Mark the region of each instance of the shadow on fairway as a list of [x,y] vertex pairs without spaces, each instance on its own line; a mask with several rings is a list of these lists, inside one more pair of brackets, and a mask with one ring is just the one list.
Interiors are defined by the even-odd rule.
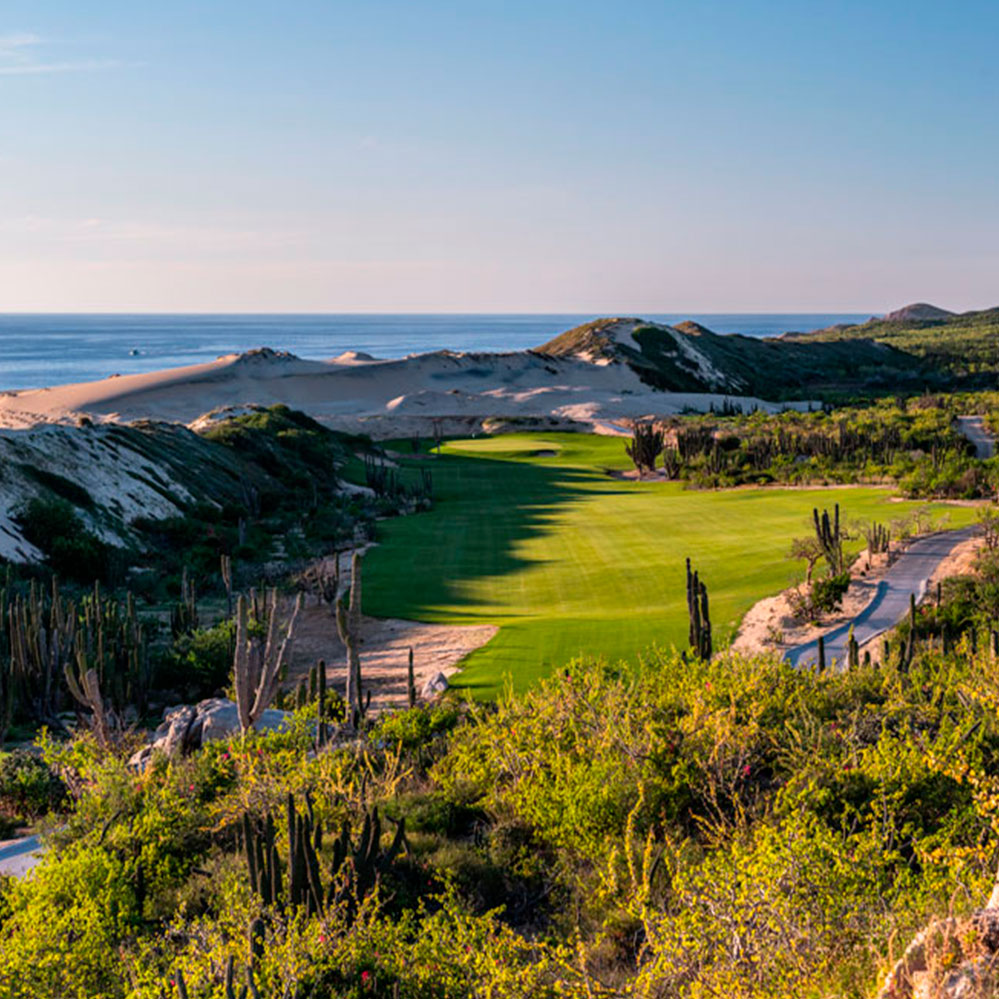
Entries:
[[379,543],[365,558],[365,610],[376,616],[393,616],[433,621],[443,616],[466,615],[470,624],[479,616],[480,599],[469,594],[464,584],[482,578],[513,574],[539,562],[518,557],[513,553],[519,543],[555,529],[550,521],[570,504],[604,487],[598,472],[564,466],[554,467],[488,457],[443,455],[433,463],[435,507],[428,512],[387,520],[379,524]]

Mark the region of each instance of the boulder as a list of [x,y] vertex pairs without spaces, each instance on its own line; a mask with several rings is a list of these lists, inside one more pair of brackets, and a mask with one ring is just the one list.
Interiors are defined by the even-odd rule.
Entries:
[[[198,749],[209,742],[237,735],[241,732],[237,706],[233,701],[222,698],[209,698],[195,705],[179,705],[164,709],[164,720],[151,736],[149,744],[133,754],[129,762],[141,771],[148,763],[156,751],[172,757],[179,757]],[[278,731],[290,717],[290,713],[274,709],[266,709],[253,728],[257,731]]]
[[426,700],[432,699],[448,689],[449,684],[447,679],[443,672],[438,672],[426,682],[422,690],[422,698]]

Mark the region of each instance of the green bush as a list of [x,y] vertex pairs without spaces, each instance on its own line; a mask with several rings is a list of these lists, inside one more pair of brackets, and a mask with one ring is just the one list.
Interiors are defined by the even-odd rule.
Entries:
[[95,579],[106,580],[115,562],[112,548],[87,529],[71,504],[63,499],[45,500],[34,497],[16,516],[26,539],[44,553],[49,566],[60,577],[84,584],[92,583]]
[[39,817],[60,806],[66,795],[65,784],[38,755],[23,749],[17,749],[11,752],[0,754],[0,813],[12,820],[30,823]]

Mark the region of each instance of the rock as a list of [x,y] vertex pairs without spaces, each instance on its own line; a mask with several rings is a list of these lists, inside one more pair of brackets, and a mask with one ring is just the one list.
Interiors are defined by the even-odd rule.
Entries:
[[878,994],[878,999],[973,999],[978,996],[992,995],[996,986],[996,960],[999,953],[999,910],[987,907],[962,920],[951,917],[933,921],[912,940],[902,957],[891,970]]
[[447,690],[449,686],[448,680],[442,672],[438,672],[426,682],[422,690],[422,698],[426,700],[432,699]]
[[[164,708],[164,720],[152,735],[149,744],[136,752],[129,760],[130,765],[142,771],[157,751],[171,757],[183,756],[200,748],[208,742],[228,738],[241,732],[237,706],[234,702],[224,698],[209,698],[195,705],[178,705]],[[290,717],[290,713],[274,709],[266,709],[254,727],[255,731],[272,731],[280,729]]]
[[152,741],[152,745],[169,756],[181,756],[189,749],[189,732],[197,714],[196,710],[193,706],[182,705],[177,707],[167,708],[164,712],[164,720],[154,733]]
[[[208,742],[229,737],[240,732],[240,726],[237,707],[234,702],[223,699],[212,699],[198,704],[200,728],[199,746]],[[290,714],[276,709],[266,709],[254,726],[254,731],[272,731],[280,729]]]

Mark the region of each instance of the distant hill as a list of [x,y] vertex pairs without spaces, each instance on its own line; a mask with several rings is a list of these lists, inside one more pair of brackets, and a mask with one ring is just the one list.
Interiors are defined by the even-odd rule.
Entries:
[[758,338],[736,335],[720,335],[691,320],[670,326],[634,318],[602,318],[569,330],[538,348],[538,353],[558,357],[573,357],[599,364],[627,364],[647,385],[673,392],[727,392],[779,401],[821,394],[919,390],[924,384],[923,364],[916,358],[872,339],[842,343],[820,339]]
[[917,303],[892,312],[883,318],[849,326],[838,326],[802,334],[786,334],[781,340],[812,345],[874,340],[918,360],[927,378],[942,382],[950,386],[970,388],[995,387],[999,373],[999,307],[956,314],[925,303]]
[[914,303],[889,313],[884,317],[887,322],[903,322],[933,320],[942,320],[954,316],[954,313],[927,303]]

